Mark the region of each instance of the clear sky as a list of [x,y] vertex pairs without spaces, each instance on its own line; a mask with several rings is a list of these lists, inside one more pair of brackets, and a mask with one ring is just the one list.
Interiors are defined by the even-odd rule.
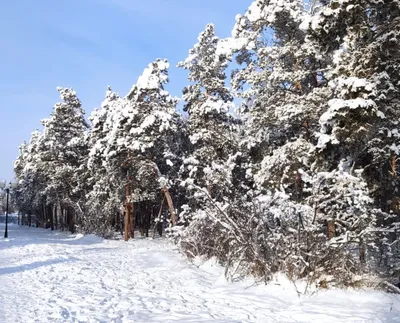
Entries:
[[235,21],[236,14],[244,12],[253,0],[35,0],[2,1],[0,13],[0,108],[1,137],[0,144],[0,179],[12,180],[13,176],[13,162],[18,154],[18,145],[24,141],[28,141],[33,130],[41,128],[40,121],[51,113],[53,105],[59,101],[56,86],[71,87],[76,90],[88,115],[95,108],[99,106],[105,95],[107,85],[111,85],[113,90],[125,95],[145,67],[156,58],[167,58],[171,63],[169,91],[173,94],[179,96],[183,87],[187,84],[185,71],[174,68],[177,62],[186,58],[189,50],[196,42],[198,34],[202,31],[207,23],[214,22],[218,37],[229,37]]

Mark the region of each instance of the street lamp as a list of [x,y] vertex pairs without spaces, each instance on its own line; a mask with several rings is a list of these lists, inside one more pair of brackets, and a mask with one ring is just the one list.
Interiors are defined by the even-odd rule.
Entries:
[[0,181],[0,189],[5,190],[7,195],[6,200],[6,216],[5,227],[5,231],[4,238],[8,238],[8,222],[9,204],[9,198],[10,188],[13,189],[17,187],[17,183],[9,183],[8,187],[5,180],[1,180],[3,181]]

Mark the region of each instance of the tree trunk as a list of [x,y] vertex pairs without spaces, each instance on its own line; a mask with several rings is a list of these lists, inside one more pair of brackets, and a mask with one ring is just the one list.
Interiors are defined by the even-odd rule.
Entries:
[[58,216],[57,209],[57,205],[54,205],[53,209],[54,219],[54,226],[57,231],[58,228]]
[[173,203],[172,198],[167,188],[163,188],[162,190],[167,201],[168,206],[171,216],[171,221],[172,225],[175,225],[176,219],[176,217]]
[[132,198],[131,180],[131,176],[127,175],[127,181],[125,189],[125,209],[126,207],[125,214],[125,231],[124,240],[127,241],[132,237],[133,239],[132,231],[133,233],[133,225],[132,221],[133,215],[131,214],[133,209],[131,200]]
[[364,265],[366,262],[366,248],[363,239],[360,239],[359,246],[359,259],[361,264]]
[[124,240],[127,241],[129,240],[131,232],[131,227],[130,229],[131,221],[130,217],[131,213],[130,209],[131,197],[131,189],[129,177],[128,175],[128,180],[125,186],[125,236]]
[[53,207],[52,205],[48,205],[47,209],[49,221],[49,225],[52,231],[54,230],[54,222],[53,211]]
[[49,213],[47,209],[46,200],[45,201],[43,206],[44,222],[44,228],[46,229],[50,228],[50,222]]
[[334,220],[328,220],[327,223],[328,239],[331,239],[335,237],[335,224]]
[[130,203],[130,234],[131,238],[134,238],[135,220],[134,211],[134,204],[132,203]]
[[125,217],[125,222],[124,239],[126,241],[128,241],[130,237],[129,235],[130,233],[130,227],[129,229],[130,222],[129,215],[128,204],[126,204]]
[[144,220],[144,232],[147,239],[149,236],[149,232],[151,221],[153,210],[152,205],[151,207],[150,202],[146,203],[146,212]]
[[207,184],[207,191],[210,197],[212,197],[212,189],[213,191],[212,186],[211,184]]
[[[156,231],[158,231],[161,237],[162,235],[162,225],[161,221],[163,206],[165,199],[165,195],[164,195],[161,203],[160,208],[158,215],[158,219],[155,224],[153,234],[153,238],[154,240]],[[161,231],[160,229],[161,227]]]
[[124,240],[127,241],[131,238],[134,238],[134,223],[133,208],[133,204],[129,202],[126,204],[125,221],[125,231]]
[[67,222],[68,230],[72,233],[74,233],[74,217],[73,210],[69,208],[68,207],[66,211],[67,213]]
[[47,218],[46,203],[46,199],[43,204],[43,226],[46,230],[47,228]]
[[66,228],[70,227],[69,226],[69,220],[70,222],[69,215],[69,209],[67,208],[65,209],[66,219]]
[[61,204],[59,207],[59,213],[60,211],[59,216],[60,216],[59,221],[59,225],[61,230],[64,230],[64,223],[65,223],[64,219],[65,215],[65,211],[64,208],[61,207]]
[[123,224],[124,210],[123,205],[122,207],[121,205],[119,214],[120,218],[120,229],[119,227],[121,235],[123,235],[123,228],[124,228]]

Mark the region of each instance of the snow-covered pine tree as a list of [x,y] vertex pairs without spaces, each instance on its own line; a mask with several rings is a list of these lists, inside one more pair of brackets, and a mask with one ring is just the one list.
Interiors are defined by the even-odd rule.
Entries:
[[303,29],[304,21],[309,19],[314,7],[308,9],[307,3],[301,0],[279,1],[271,0],[255,0],[243,16],[239,15],[230,39],[226,40],[227,44],[231,43],[238,63],[245,66],[235,71],[232,81],[233,86],[244,101],[240,114],[245,121],[245,139],[243,143],[249,151],[253,162],[252,172],[262,186],[282,188],[289,193],[300,196],[297,170],[298,166],[310,167],[310,158],[314,140],[313,133],[318,126],[318,120],[325,101],[331,91],[326,87],[325,72],[329,59],[315,52],[313,43],[308,41],[306,33]]
[[176,237],[180,244],[187,254],[192,256],[197,255],[217,256],[221,261],[226,260],[226,254],[235,248],[232,237],[238,230],[236,222],[238,215],[236,207],[243,192],[244,183],[240,183],[241,170],[240,166],[242,155],[238,150],[239,135],[237,129],[238,120],[232,114],[234,106],[231,90],[226,85],[227,81],[226,72],[231,58],[224,54],[220,39],[215,35],[214,25],[208,24],[203,32],[198,36],[198,41],[189,52],[189,56],[177,66],[188,70],[188,77],[190,84],[183,89],[184,110],[187,114],[187,136],[189,140],[188,144],[185,148],[183,164],[180,171],[180,181],[182,186],[186,188],[186,204],[182,206],[180,217],[181,224],[185,226],[183,230],[178,229]]
[[[399,83],[398,73],[392,73],[399,68],[400,59],[397,53],[400,43],[400,25],[398,20],[400,9],[398,1],[332,1],[321,9],[309,23],[309,36],[313,39],[322,55],[331,56],[333,60],[332,67],[327,78],[333,94],[320,118],[320,125],[318,147],[320,151],[320,164],[324,170],[332,171],[345,159],[350,175],[359,168],[368,184],[375,207],[392,214],[385,214],[380,211],[376,212],[377,218],[375,225],[381,228],[374,230],[395,232],[399,222],[399,186],[397,161],[399,154],[398,120],[400,116],[398,111]],[[390,233],[387,240],[377,236],[375,243],[368,244],[369,252],[367,261],[372,262],[372,255],[379,259],[386,257],[383,251],[386,247],[381,243],[385,241],[395,242],[397,235]],[[390,250],[391,257],[399,252],[395,250]],[[334,223],[336,232],[341,223]],[[383,263],[378,259],[376,263]]]
[[[49,215],[50,225],[54,228],[54,220],[59,223],[60,228],[67,226],[70,231],[74,231],[77,220],[78,222],[76,210],[80,208],[75,204],[79,197],[75,196],[75,191],[78,179],[75,177],[79,174],[78,170],[82,164],[87,151],[85,136],[88,127],[80,101],[77,97],[75,91],[69,88],[64,88],[58,87],[57,90],[60,94],[61,102],[56,104],[49,118],[42,121],[44,127],[43,134],[43,144],[39,153],[40,159],[43,165],[43,170],[46,175],[46,187],[45,191],[46,197],[47,211]],[[56,207],[61,204],[63,212],[55,215]]]
[[99,109],[95,109],[90,116],[91,126],[91,130],[88,137],[89,152],[86,165],[88,169],[87,180],[88,189],[87,200],[87,213],[85,214],[83,227],[86,232],[96,232],[104,236],[108,236],[112,234],[115,225],[122,231],[122,222],[120,209],[122,205],[123,195],[121,192],[121,181],[125,181],[125,174],[122,173],[122,169],[117,167],[110,169],[105,161],[105,150],[113,143],[108,141],[113,130],[117,125],[115,118],[121,108],[126,104],[126,100],[122,98],[115,92],[109,86],[106,92],[106,96]]
[[[230,90],[226,85],[226,76],[225,71],[228,65],[229,60],[225,57],[217,55],[219,40],[215,33],[213,24],[209,24],[199,36],[198,41],[190,51],[186,60],[177,65],[189,71],[188,79],[192,83],[183,89],[184,111],[188,113],[187,124],[187,132],[190,143],[185,155],[184,163],[181,170],[182,182],[188,189],[188,194],[197,195],[198,189],[205,190],[213,198],[221,199],[229,190],[230,170],[225,167],[229,156],[233,151],[235,140],[233,132],[234,120],[230,112],[233,107],[233,97]],[[190,199],[191,208],[201,208],[204,201],[201,194]]]
[[177,99],[173,97],[163,88],[168,81],[168,61],[159,59],[147,67],[126,97],[115,101],[117,106],[113,112],[108,115],[106,121],[107,135],[105,141],[105,149],[101,148],[104,165],[113,180],[119,180],[119,193],[124,189],[126,198],[125,240],[133,236],[134,214],[133,203],[143,200],[153,200],[160,195],[161,190],[166,197],[171,214],[171,220],[174,221],[175,212],[169,188],[173,184],[168,176],[168,172],[174,166],[174,160],[178,158],[174,148],[173,140],[178,120],[176,109]]
[[188,256],[202,255],[208,257],[215,256],[227,269],[227,276],[233,276],[237,270],[230,272],[232,264],[236,262],[241,273],[254,272],[260,258],[253,242],[258,239],[259,225],[249,211],[254,205],[249,189],[252,178],[246,177],[247,152],[242,150],[239,145],[240,135],[238,131],[238,120],[231,113],[234,107],[232,101],[233,97],[230,90],[226,85],[227,81],[225,73],[231,58],[229,54],[230,46],[238,46],[215,37],[213,25],[208,25],[205,30],[199,35],[198,42],[189,52],[189,57],[178,65],[189,71],[189,80],[193,83],[185,88],[183,98],[186,102],[185,108],[188,114],[187,128],[190,141],[181,171],[181,182],[187,189],[187,205],[182,206],[181,219],[185,226],[183,230],[177,230],[176,239]]
[[397,189],[391,189],[399,186],[396,181],[398,148],[399,143],[397,133],[399,115],[397,111],[398,75],[392,71],[397,69],[400,62],[395,52],[399,45],[399,41],[396,37],[399,27],[397,22],[399,7],[398,1],[378,3],[367,1],[350,1],[345,3],[333,2],[321,12],[312,27],[313,37],[319,40],[321,49],[335,57],[334,67],[329,77],[330,85],[334,91],[334,95],[320,121],[319,146],[329,156],[329,161],[337,163],[341,158],[349,158],[358,167],[366,168],[365,173],[370,183],[378,185],[374,188],[377,206],[388,212],[396,203]]
[[46,178],[43,170],[43,166],[39,157],[39,150],[42,145],[43,137],[41,133],[37,130],[32,133],[29,143],[24,143],[20,146],[19,155],[14,165],[15,176],[19,183],[15,196],[16,204],[22,215],[23,223],[26,224],[31,225],[31,216],[35,214],[36,220],[36,226],[47,226],[47,222],[45,210],[44,197]]
[[[267,204],[278,224],[273,230],[265,221],[264,214],[248,206],[247,212],[240,212],[251,216],[255,226],[243,223],[225,223],[216,217],[223,229],[234,232],[239,241],[252,241],[254,251],[248,261],[259,259],[264,267],[263,272],[284,271],[291,277],[309,277],[314,279],[320,275],[322,266],[326,271],[338,274],[334,269],[339,267],[335,260],[341,259],[341,253],[336,250],[329,254],[331,262],[324,267],[320,251],[327,245],[333,245],[333,241],[342,241],[347,234],[366,231],[359,226],[351,225],[343,231],[333,228],[338,233],[332,241],[330,219],[332,210],[324,209],[318,217],[318,222],[314,221],[314,209],[318,194],[312,190],[312,183],[305,180],[310,173],[317,177],[327,170],[318,163],[315,147],[318,139],[313,135],[319,127],[319,119],[325,108],[326,101],[332,97],[333,90],[327,86],[327,78],[334,56],[320,54],[318,41],[308,35],[307,22],[314,22],[314,15],[324,9],[324,3],[320,2],[306,13],[307,2],[299,1],[268,1],[258,0],[253,2],[246,14],[238,17],[233,37],[224,41],[218,53],[220,59],[227,58],[235,52],[239,63],[245,63],[245,67],[234,75],[233,84],[237,90],[241,90],[245,102],[243,115],[247,129],[243,142],[252,158],[253,166],[247,172],[247,176],[254,179],[261,191],[272,198],[257,197],[263,210]],[[335,181],[343,178],[350,192],[360,191],[361,198],[354,197],[354,201],[348,200],[349,193],[337,195],[338,203],[346,210],[359,207],[352,220],[346,219],[350,223],[373,218],[365,214],[368,193],[362,180],[354,179],[352,174],[345,173],[347,168],[341,176],[334,173],[328,189],[334,191]],[[234,220],[221,206],[215,213],[225,215],[227,221]],[[265,247],[279,244],[282,252],[277,254]],[[261,222],[268,226],[263,234]],[[203,220],[212,212],[203,212]],[[248,227],[252,228],[256,235],[251,235]],[[255,200],[256,191],[249,191]],[[365,246],[360,240],[352,242]],[[342,282],[347,278],[336,277]],[[198,99],[198,93],[190,96]],[[270,190],[280,191],[271,194]],[[314,271],[318,266],[319,272]]]
[[[234,261],[238,261],[251,272],[258,272],[268,276],[275,270],[285,270],[284,258],[292,258],[286,253],[278,255],[270,252],[266,245],[274,246],[279,242],[275,238],[282,235],[282,230],[276,231],[277,237],[273,234],[266,236],[263,210],[270,208],[277,211],[273,215],[282,218],[280,223],[289,223],[297,228],[299,219],[297,214],[290,214],[289,210],[295,208],[290,199],[300,201],[302,190],[301,182],[297,173],[297,168],[309,168],[312,161],[312,131],[318,124],[318,112],[324,97],[326,87],[321,69],[327,62],[316,58],[311,45],[306,42],[306,35],[300,27],[304,17],[304,4],[300,1],[279,2],[275,1],[254,1],[244,16],[238,16],[232,38],[215,41],[214,49],[205,52],[214,54],[209,62],[224,63],[218,66],[225,67],[228,61],[235,55],[237,62],[246,66],[234,73],[232,84],[244,101],[243,108],[240,112],[243,123],[241,145],[232,140],[231,149],[224,152],[221,159],[226,170],[224,186],[230,188],[230,181],[240,178],[236,190],[235,198],[224,204],[223,200],[230,197],[227,189],[223,190],[222,198],[199,216],[200,219],[210,218],[214,228],[218,228],[219,232],[213,232],[211,241],[207,241],[207,235],[202,235],[199,240],[208,244],[209,250],[218,249],[220,259],[228,265]],[[195,103],[199,96],[199,88],[192,86],[196,90],[189,96]],[[188,59],[198,64],[199,60],[193,49]],[[281,241],[281,250],[285,250],[292,240]],[[210,232],[210,225],[203,219],[204,228]],[[296,249],[291,252],[293,258],[298,257]],[[274,188],[282,191],[277,193],[270,193]],[[310,105],[305,104],[310,98],[314,99]],[[196,244],[193,238],[187,244]],[[224,82],[219,81],[221,86],[225,86]],[[260,196],[262,191],[267,197]],[[192,230],[191,234],[195,235],[196,230]],[[257,187],[252,187],[255,180]]]

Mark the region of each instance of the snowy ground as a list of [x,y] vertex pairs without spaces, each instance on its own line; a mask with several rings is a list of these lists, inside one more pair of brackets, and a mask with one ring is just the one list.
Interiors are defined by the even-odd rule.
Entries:
[[[245,283],[229,284],[222,278],[220,269],[209,264],[198,267],[189,263],[175,251],[173,246],[164,240],[139,239],[126,243],[122,241],[106,241],[94,236],[71,236],[61,233],[53,233],[47,230],[10,225],[9,239],[0,238],[0,323],[31,322],[269,322],[400,322],[400,297],[379,292],[333,291],[321,292],[312,296],[298,298],[292,287],[275,285],[252,287]],[[5,226],[1,223],[0,228],[1,236]]]

